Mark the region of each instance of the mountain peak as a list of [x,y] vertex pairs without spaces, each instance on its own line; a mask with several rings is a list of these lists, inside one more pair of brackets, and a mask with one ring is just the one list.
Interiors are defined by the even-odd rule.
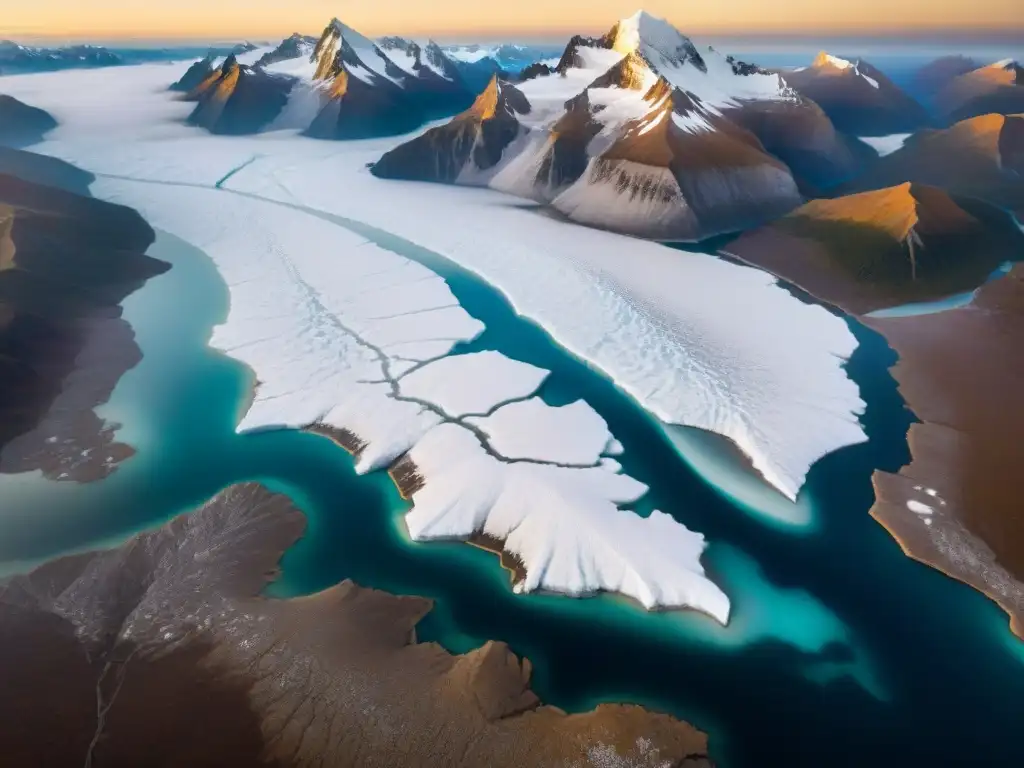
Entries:
[[621,53],[640,52],[642,47],[650,48],[669,58],[675,57],[681,49],[692,45],[689,40],[667,21],[641,10],[630,16],[617,22],[611,33],[612,49]]
[[517,114],[528,114],[531,108],[529,102],[523,93],[513,86],[500,80],[495,73],[485,89],[477,98],[469,109],[462,116],[480,120],[489,120],[499,115],[513,117]]
[[848,70],[857,66],[848,60],[837,57],[830,54],[825,51],[821,51],[813,61],[812,67],[817,68],[830,68],[840,70]]

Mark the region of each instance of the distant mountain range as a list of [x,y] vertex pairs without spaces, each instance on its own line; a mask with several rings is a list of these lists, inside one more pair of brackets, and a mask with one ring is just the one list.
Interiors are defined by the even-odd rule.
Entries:
[[9,40],[1,40],[0,45],[0,75],[55,71],[66,69],[128,65],[184,59],[208,53],[217,56],[226,56],[233,53],[238,54],[253,50],[257,47],[251,43],[241,43],[237,45],[219,48],[180,47],[152,49],[112,49],[100,46],[82,45],[59,47],[36,47],[23,45]]
[[188,92],[188,97],[199,102],[189,121],[218,133],[249,133],[272,128],[288,127],[304,129],[309,135],[324,138],[357,138],[398,134],[412,130],[427,121],[455,113],[473,103],[473,92],[463,79],[460,66],[432,41],[421,43],[393,36],[373,41],[334,18],[317,40],[294,34],[247,66],[233,55],[218,65],[212,56],[194,64],[172,88]]

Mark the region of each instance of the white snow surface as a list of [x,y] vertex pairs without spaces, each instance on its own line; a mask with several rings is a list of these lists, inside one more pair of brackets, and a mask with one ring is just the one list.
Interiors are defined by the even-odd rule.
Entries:
[[617,506],[640,498],[645,487],[629,477],[604,468],[572,469],[525,463],[504,464],[485,453],[470,433],[451,424],[442,424],[427,434],[409,454],[427,484],[413,496],[414,506],[406,519],[413,540],[461,538],[469,531],[479,531],[505,542],[504,549],[520,557],[527,571],[526,579],[515,586],[518,593],[543,590],[581,596],[595,592],[594,585],[634,598],[647,608],[666,606],[691,606],[708,614],[724,624],[728,621],[729,603],[724,593],[705,576],[699,560],[705,546],[703,536],[689,531],[666,514],[654,510],[647,519]]
[[931,506],[915,500],[908,500],[906,503],[907,508],[914,513],[926,516],[931,515],[935,512]]
[[[618,385],[663,422],[699,427],[731,438],[771,484],[793,499],[811,465],[825,454],[866,438],[857,417],[865,406],[843,366],[857,344],[845,323],[821,308],[796,301],[766,273],[702,255],[558,221],[494,190],[376,180],[364,166],[409,137],[356,142],[316,142],[283,132],[236,138],[212,136],[182,123],[191,106],[163,91],[180,73],[163,65],[5,77],[5,91],[52,113],[61,123],[39,150],[76,162],[90,171],[209,186],[256,155],[261,156],[231,177],[224,187],[353,219],[384,229],[453,259],[501,289],[520,313],[544,326],[562,345],[614,379]],[[239,268],[263,263],[248,252]],[[282,207],[265,217],[275,223]],[[301,416],[317,408],[295,407]],[[227,195],[218,193],[216,212]],[[411,348],[426,348],[426,339]]]
[[556,464],[586,466],[598,463],[602,452],[612,438],[606,422],[591,406],[580,400],[558,407],[549,406],[537,397],[505,405],[488,417],[467,419],[487,434],[489,444],[503,457],[514,459],[540,458]]
[[639,52],[657,72],[673,84],[695,95],[712,108],[731,106],[746,100],[775,100],[792,98],[793,94],[779,75],[771,73],[742,75],[736,74],[725,56],[710,47],[698,51],[706,66],[706,73],[684,58],[685,50],[693,43],[665,20],[641,11],[631,17],[620,20],[613,49],[621,55],[634,51]]
[[881,157],[891,154],[902,147],[911,134],[904,133],[875,137],[858,137],[864,142],[873,148],[878,154]]
[[[499,403],[526,398],[538,390],[549,372],[531,365],[508,358],[495,351],[486,350],[480,352],[444,357],[403,376],[398,385],[403,396],[433,402],[450,417],[487,414]],[[515,458],[530,458],[520,455]]]
[[245,66],[252,66],[265,54],[275,50],[277,46],[262,46],[248,52],[236,55],[236,59],[239,64]]

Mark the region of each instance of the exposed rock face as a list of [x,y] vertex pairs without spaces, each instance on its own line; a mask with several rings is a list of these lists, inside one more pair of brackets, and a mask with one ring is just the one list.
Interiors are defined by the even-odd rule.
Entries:
[[795,183],[784,165],[766,154],[754,136],[709,112],[697,99],[676,88],[664,96],[659,95],[671,87],[662,80],[646,98],[656,105],[647,116],[630,124],[622,136],[608,150],[592,160],[582,178],[555,199],[552,205],[575,221],[659,239],[697,240],[752,225],[785,213],[802,202]]
[[326,103],[308,130],[311,135],[324,138],[357,138],[399,134],[411,131],[427,120],[464,109],[472,103],[472,96],[461,79],[457,67],[433,41],[424,47],[400,38],[385,38],[377,44],[335,19],[325,29],[312,54],[312,60],[316,66],[314,78],[321,83]]
[[1012,631],[1024,639],[1024,528],[1018,478],[1024,455],[1020,436],[1024,431],[1024,410],[1017,403],[1024,367],[1024,267],[1018,265],[1006,276],[982,286],[969,306],[928,315],[887,319],[868,319],[868,324],[883,334],[901,358],[892,371],[908,404],[923,423],[911,425],[908,438],[913,460],[897,474],[875,472],[876,502],[871,512],[894,536],[909,555],[968,584],[997,601],[1010,615]]
[[838,130],[857,136],[877,136],[912,132],[931,123],[925,108],[900,89],[882,72],[863,60],[852,62],[837,58],[821,52],[810,67],[785,72],[785,80],[799,93],[817,103],[824,111]]
[[762,230],[745,235],[728,247],[730,254],[776,274],[848,312],[861,314],[914,302],[932,301],[974,289],[1001,265],[1024,254],[1024,236],[1010,218],[979,202],[957,198],[936,187],[907,183],[900,186],[833,199],[812,201]]
[[11,147],[25,147],[43,140],[43,135],[57,126],[57,121],[45,111],[28,105],[10,96],[0,94],[0,145]]
[[[206,505],[116,549],[62,558],[0,585],[0,638],[7,662],[0,671],[5,693],[0,712],[20,727],[4,729],[0,748],[19,765],[146,765],[158,758],[164,764],[200,767],[230,764],[289,766],[465,766],[560,768],[568,765],[709,766],[706,737],[688,724],[632,706],[601,706],[592,712],[572,716],[542,705],[529,688],[530,667],[500,642],[454,657],[436,645],[416,643],[415,625],[432,607],[428,599],[394,596],[346,582],[305,599],[269,600],[259,596],[283,552],[303,534],[304,518],[287,499],[253,484],[229,488]],[[194,728],[195,719],[216,721],[217,729]]]
[[898,188],[809,204],[789,217],[731,243],[729,253],[792,282],[823,300],[857,314],[896,302],[928,299],[981,285],[966,307],[909,316],[860,316],[861,321],[880,332],[900,356],[892,372],[908,405],[923,423],[912,425],[907,438],[914,460],[897,474],[875,472],[876,502],[871,512],[897,539],[908,554],[971,585],[998,601],[1011,614],[1013,630],[1024,638],[1024,528],[1017,477],[1024,460],[1024,410],[1017,405],[1019,383],[1024,377],[1024,267],[1018,265],[1007,275],[981,284],[993,265],[1024,250],[1024,239],[1007,218],[937,189],[908,184]]
[[189,118],[190,123],[201,126],[214,133],[236,135],[255,133],[270,124],[282,111],[295,80],[289,78],[270,75],[259,69],[240,65],[232,54],[219,68],[211,73],[188,95],[199,102]]
[[213,64],[215,56],[209,55],[204,58],[192,64],[182,77],[170,86],[170,90],[179,92],[190,93],[196,89],[206,81],[215,71]]
[[525,130],[519,123],[519,115],[529,113],[530,106],[524,95],[513,86],[494,77],[488,87],[476,100],[472,107],[446,125],[431,129],[419,137],[388,152],[373,166],[372,173],[377,177],[453,183],[457,181],[485,183],[497,168],[505,151]]
[[[0,472],[11,473],[41,469],[50,478],[85,481],[106,475],[132,450],[114,441],[113,426],[102,422],[91,409],[107,400],[120,376],[141,358],[130,327],[121,317],[120,302],[148,279],[167,270],[168,264],[143,255],[154,238],[151,228],[132,210],[0,174]],[[23,161],[22,172],[29,169],[29,161]]]
[[976,69],[952,79],[935,96],[936,106],[949,121],[953,122],[991,113],[1007,115],[1024,112],[1024,69],[1017,62],[1008,60]]
[[882,188],[909,181],[942,187],[956,194],[974,197],[1015,212],[1024,220],[1024,115],[989,114],[960,122],[948,129],[923,131],[909,138],[901,148],[880,160],[862,176],[850,184],[850,191]]
[[255,67],[264,67],[281,62],[311,56],[317,42],[316,38],[302,35],[298,33],[294,33],[282,41],[276,49],[265,54],[255,63]]

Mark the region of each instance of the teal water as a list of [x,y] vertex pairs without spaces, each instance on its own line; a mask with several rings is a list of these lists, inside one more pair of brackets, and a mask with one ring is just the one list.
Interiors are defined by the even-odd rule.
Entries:
[[[878,310],[868,313],[868,317],[883,318],[905,317],[929,314],[967,306],[974,298],[978,289],[976,289],[935,300],[923,302],[916,302],[889,308]],[[987,281],[995,280],[1007,274],[1013,266],[1012,262],[1008,262],[992,272]]]
[[[175,267],[129,299],[126,309],[146,356],[123,380],[104,414],[126,423],[122,436],[140,451],[107,480],[87,486],[61,486],[32,477],[0,479],[5,509],[0,524],[0,567],[18,568],[56,553],[118,540],[192,506],[231,482],[256,478],[292,495],[309,516],[308,534],[285,557],[276,596],[307,594],[349,577],[369,586],[432,597],[437,604],[418,634],[461,653],[491,638],[504,640],[535,663],[535,687],[544,700],[572,711],[588,708],[600,701],[635,701],[689,719],[712,734],[713,755],[725,766],[806,765],[1022,765],[1024,748],[1015,731],[1024,688],[1024,656],[997,607],[967,588],[909,560],[868,515],[873,467],[895,469],[907,459],[903,436],[910,419],[886,370],[894,356],[880,337],[855,325],[861,346],[848,367],[869,405],[864,420],[872,442],[846,449],[819,462],[809,475],[805,526],[772,525],[718,486],[731,482],[724,462],[715,487],[700,477],[662,427],[604,377],[553,344],[541,328],[518,317],[500,294],[443,258],[365,226],[360,233],[441,273],[465,309],[485,322],[488,331],[460,351],[489,348],[553,371],[541,395],[552,404],[583,397],[600,412],[625,447],[624,470],[652,487],[636,511],[662,508],[713,541],[705,565],[734,601],[734,617],[727,629],[691,612],[646,613],[613,596],[578,601],[554,596],[516,596],[493,555],[458,544],[413,544],[400,521],[405,505],[383,473],[358,478],[346,453],[325,439],[288,430],[239,435],[233,431],[253,379],[245,368],[205,347],[212,327],[226,316],[228,293],[205,254],[164,233],[151,252]],[[699,435],[695,439],[683,451],[701,453]]]

